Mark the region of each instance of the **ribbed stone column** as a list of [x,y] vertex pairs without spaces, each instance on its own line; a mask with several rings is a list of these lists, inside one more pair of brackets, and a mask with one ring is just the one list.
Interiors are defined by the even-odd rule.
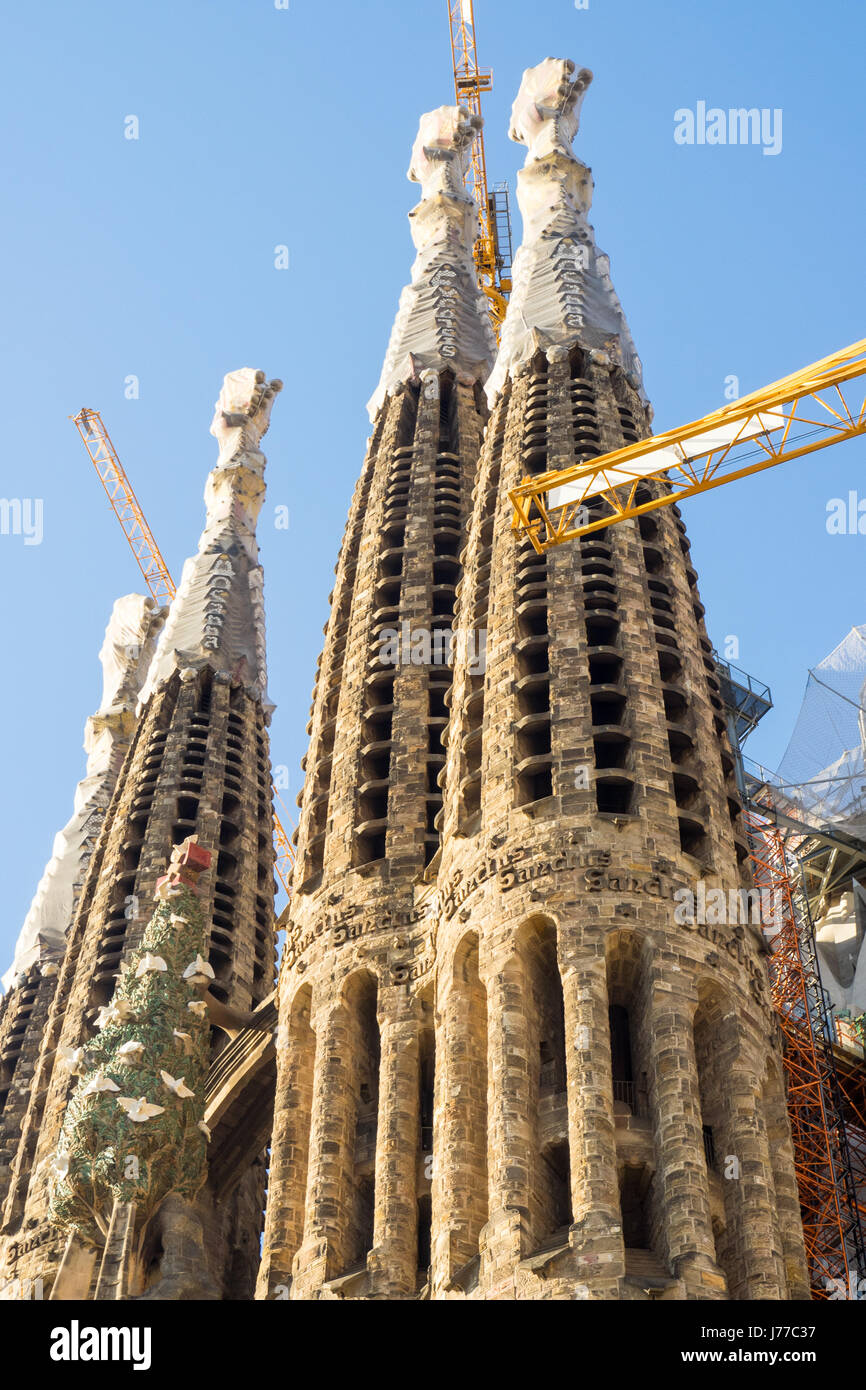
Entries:
[[291,1282],[293,1258],[303,1241],[311,1123],[315,1046],[315,1037],[305,1010],[300,1010],[296,1001],[287,1027],[277,1031],[277,1093],[283,1100],[275,1115],[271,1144],[272,1159],[268,1179],[266,1218],[262,1260],[257,1283],[257,1298],[280,1297]]
[[726,1246],[732,1255],[735,1274],[729,1277],[730,1296],[737,1299],[778,1300],[786,1297],[780,1234],[773,1209],[774,1195],[773,1173],[768,1139],[758,1101],[760,1083],[756,1074],[746,1065],[739,1063],[721,1075],[719,1069],[714,1080],[723,1099],[722,1120],[716,1140],[717,1150],[723,1167],[729,1228],[726,1234]]
[[764,1089],[763,1108],[773,1173],[776,1209],[783,1255],[787,1293],[782,1296],[794,1300],[811,1300],[811,1292],[808,1279],[799,1196],[795,1173],[793,1148],[784,1092],[780,1078],[769,1069]]
[[658,1203],[662,1214],[663,1229],[662,1240],[672,1272],[686,1283],[687,1298],[710,1298],[724,1296],[723,1281],[717,1273],[710,1213],[709,1190],[704,1150],[699,1088],[692,1033],[693,1006],[688,999],[655,983],[644,1016],[644,1039],[641,1053],[650,1063],[650,1101],[654,1119],[657,1162]]
[[432,1243],[432,1282],[434,1294],[449,1283],[452,1276],[478,1254],[480,1233],[486,1221],[488,1209],[487,1172],[487,1025],[486,1000],[476,969],[467,981],[465,955],[460,953],[453,971],[441,978],[438,1007],[436,1096],[434,1118],[434,1160],[432,1178],[433,1236]]
[[371,1275],[371,1294],[384,1299],[409,1297],[415,1292],[418,1271],[416,1173],[420,1116],[418,1021],[412,1014],[395,1012],[381,1021],[380,1093],[375,1166],[375,1193],[374,1245],[367,1262]]
[[317,1045],[314,1078],[304,1241],[296,1258],[292,1298],[304,1298],[334,1275],[341,1266],[349,1224],[348,1195],[355,1109],[352,1075],[351,1043],[354,1031],[347,1005],[341,1001],[316,1015],[315,1026]]
[[603,1296],[602,1288],[617,1298],[617,1280],[624,1272],[624,1256],[617,1172],[616,1141],[612,1100],[613,1094],[605,964],[603,959],[570,967],[563,974],[572,1202],[574,1221],[571,1241],[577,1255],[577,1271],[587,1282],[592,1281],[594,1296]]
[[488,1053],[490,1109],[488,1124],[489,1186],[490,1215],[484,1238],[488,1279],[495,1279],[498,1269],[509,1272],[527,1251],[532,1165],[532,1127],[530,1114],[529,1033],[526,1011],[526,975],[518,956],[500,963],[488,979],[489,1037]]

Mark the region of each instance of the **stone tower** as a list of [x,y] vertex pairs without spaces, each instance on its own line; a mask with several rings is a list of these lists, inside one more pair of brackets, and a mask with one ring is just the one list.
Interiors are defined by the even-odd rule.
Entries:
[[[139,695],[165,615],[152,598],[131,594],[115,601],[100,653],[104,687],[98,711],[86,721],[84,745],[87,755],[86,774],[75,790],[73,815],[54,839],[53,850],[17,939],[13,961],[2,982],[6,991],[0,1004],[0,1208],[5,1199],[13,1162],[17,1153],[22,1118],[32,1097],[32,1082],[69,932],[75,913],[86,873],[136,725]],[[8,1263],[7,1276],[14,1279],[15,1258]]]
[[[274,971],[273,867],[264,614],[255,527],[264,496],[264,456],[259,448],[279,382],[266,383],[263,374],[246,369],[226,376],[211,429],[221,450],[204,492],[208,516],[197,554],[188,561],[141,692],[141,712],[83,884],[22,1122],[3,1219],[3,1244],[18,1249],[17,1275],[43,1278],[48,1294],[61,1252],[47,1223],[48,1182],[68,1101],[77,1081],[67,1059],[96,1035],[114,993],[118,970],[138,946],[151,915],[155,889],[173,848],[193,835],[212,852],[213,867],[198,891],[201,911],[208,928],[211,981],[208,1004],[213,1022],[243,1019],[271,991]],[[202,1267],[189,1280],[188,1296],[250,1297],[257,1263],[264,1168],[258,1159],[240,1178],[232,1196],[216,1208],[205,1186],[193,1214],[201,1230]],[[91,1249],[55,1297],[87,1297],[97,1276]],[[169,1287],[177,1271],[159,1267],[158,1240],[146,1284],[157,1298],[160,1279]]]
[[471,260],[476,214],[462,182],[475,130],[464,108],[444,107],[423,117],[408,176],[421,184],[421,201],[410,216],[417,257],[400,303],[379,386],[369,406],[374,428],[349,515],[313,698],[295,880],[282,982],[276,1107],[260,1295],[306,1298],[334,1289],[374,1298],[412,1297],[429,1259],[430,1193],[429,1153],[433,1119],[433,906],[443,793],[444,746],[452,673],[452,626],[462,569],[460,560],[486,412],[483,388],[496,347]]
[[[414,229],[421,254],[395,326],[370,447],[344,541],[310,727],[296,887],[281,985],[278,1084],[260,1297],[495,1299],[784,1299],[809,1297],[791,1146],[759,921],[741,897],[747,853],[725,716],[684,526],[675,507],[619,525],[542,556],[512,532],[507,491],[524,477],[594,456],[650,434],[651,417],[630,332],[588,220],[592,175],[570,149],[590,72],[551,58],[526,73],[512,115],[512,137],[529,147],[517,190],[525,227],[502,344],[487,387],[491,413],[479,455],[480,308],[471,292],[467,229],[458,255],[460,118],[437,112],[438,143],[426,117],[413,166],[425,186]],[[432,665],[383,663],[383,629],[399,629],[410,645],[420,627],[452,620],[456,637],[453,682]],[[449,332],[452,371],[430,347],[431,315],[462,307]]]
[[[457,665],[448,731],[436,964],[436,1099],[433,1146],[432,1297],[641,1299],[796,1298],[809,1295],[792,1154],[758,915],[741,912],[747,850],[719,687],[685,530],[675,506],[605,529],[543,555],[512,531],[507,492],[523,478],[587,459],[649,435],[651,419],[629,330],[589,223],[592,175],[570,150],[590,72],[550,58],[525,74],[512,114],[511,137],[529,147],[517,190],[525,227],[501,348],[488,388],[492,414],[480,460],[457,620],[487,628],[487,668],[483,679]],[[713,917],[699,907],[713,889],[726,908]],[[604,503],[589,501],[591,519],[603,518]]]

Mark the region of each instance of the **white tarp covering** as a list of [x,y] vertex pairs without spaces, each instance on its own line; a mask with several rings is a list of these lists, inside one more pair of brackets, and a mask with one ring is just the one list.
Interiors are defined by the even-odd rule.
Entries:
[[226,375],[211,428],[220,445],[219,457],[205,487],[206,519],[197,554],[185,562],[180,583],[141,694],[141,705],[177,669],[198,669],[207,665],[242,682],[268,710],[263,575],[258,559],[256,525],[265,495],[264,475],[266,460],[258,445],[268,428],[273,399],[283,383],[265,381],[264,373],[247,368]]
[[592,201],[593,183],[590,169],[575,158],[570,146],[578,128],[579,109],[593,75],[585,68],[575,74],[572,62],[550,58],[525,73],[512,112],[510,138],[529,147],[525,164],[517,179],[517,197],[524,223],[523,242],[513,262],[513,288],[496,361],[486,388],[491,405],[509,376],[542,349],[579,344],[585,349],[602,351],[621,366],[644,399],[641,366],[620,301],[611,281],[609,258],[598,249],[587,215]]
[[411,271],[411,282],[402,292],[379,383],[367,406],[372,421],[390,391],[403,382],[420,378],[422,372],[450,369],[462,380],[485,382],[497,348],[485,297],[479,290],[472,252],[478,226],[476,206],[463,181],[479,122],[465,107],[444,106],[422,116],[407,177],[421,184],[421,201],[410,214],[411,234],[418,253]]

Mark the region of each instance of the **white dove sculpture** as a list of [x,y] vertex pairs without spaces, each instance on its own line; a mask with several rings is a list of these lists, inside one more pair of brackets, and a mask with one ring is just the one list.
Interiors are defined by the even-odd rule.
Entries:
[[215,978],[214,971],[210,964],[197,953],[195,960],[184,970],[182,978],[195,983],[203,983]]
[[122,1045],[117,1051],[118,1057],[129,1063],[134,1063],[140,1060],[145,1050],[144,1045],[141,1041],[133,1039]]
[[207,1010],[207,1006],[205,1002],[201,1000],[194,1001],[190,1001],[187,1006],[188,1010],[192,1012],[198,1017],[203,1018],[205,1015]]
[[191,1053],[193,1045],[193,1041],[192,1036],[188,1033],[177,1029],[173,1029],[173,1036],[180,1040],[183,1050],[185,1054]]
[[195,1092],[185,1085],[183,1077],[179,1078],[174,1078],[164,1070],[160,1070],[161,1079],[168,1089],[174,1093],[179,1099],[191,1098]]
[[68,1174],[70,1163],[70,1157],[68,1153],[62,1152],[55,1155],[50,1163],[50,1170],[56,1179],[62,1181]]
[[208,1143],[211,1139],[211,1130],[205,1122],[204,1120],[200,1120],[197,1126],[204,1135]]
[[130,1120],[137,1122],[143,1122],[164,1112],[164,1107],[152,1104],[143,1097],[136,1098],[117,1096],[117,1102],[125,1112]]
[[101,1072],[97,1072],[83,1089],[81,1093],[84,1096],[110,1091],[118,1092],[120,1088],[115,1082]]
[[75,1075],[80,1069],[84,1048],[81,1046],[75,1048],[61,1044],[58,1048],[58,1053],[60,1058],[61,1064]]
[[135,1020],[135,1012],[127,1001],[121,998],[117,998],[107,1005],[100,1007],[97,1017],[96,1027],[101,1029],[110,1024],[121,1022],[131,1021]]
[[153,972],[159,972],[166,971],[168,967],[166,961],[160,956],[145,952],[139,963],[135,973],[136,978],[142,978],[146,973]]

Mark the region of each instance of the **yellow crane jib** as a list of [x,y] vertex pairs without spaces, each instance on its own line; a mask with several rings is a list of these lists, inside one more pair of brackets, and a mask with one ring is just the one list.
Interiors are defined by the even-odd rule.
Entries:
[[[525,479],[508,494],[514,508],[512,528],[526,533],[539,554],[560,544],[814,452],[866,432],[866,338],[690,424],[567,467]],[[669,484],[669,491],[651,498],[640,485],[653,477]],[[596,498],[607,504],[607,510],[599,514]]]

